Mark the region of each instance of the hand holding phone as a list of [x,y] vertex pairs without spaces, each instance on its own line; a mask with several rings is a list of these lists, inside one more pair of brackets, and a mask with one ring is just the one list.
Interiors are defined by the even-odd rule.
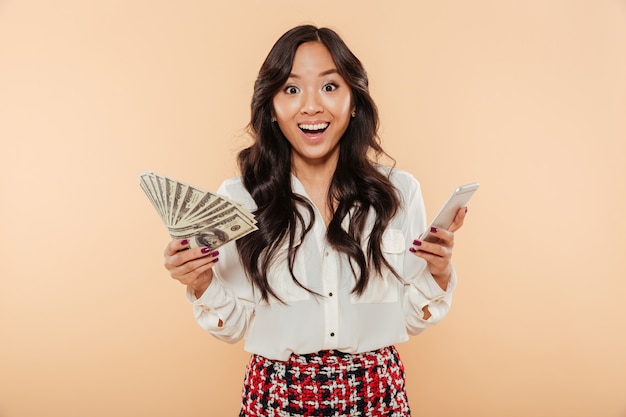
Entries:
[[423,241],[436,242],[439,240],[429,233],[431,228],[434,227],[448,229],[452,223],[459,209],[465,206],[471,197],[479,187],[479,183],[475,182],[456,188],[445,203],[441,208],[425,232],[418,238]]

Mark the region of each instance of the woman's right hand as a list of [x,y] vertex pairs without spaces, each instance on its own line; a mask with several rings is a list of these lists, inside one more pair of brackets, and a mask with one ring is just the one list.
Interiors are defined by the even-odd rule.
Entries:
[[164,266],[170,273],[171,277],[188,286],[194,289],[195,296],[200,297],[208,287],[212,280],[213,276],[212,268],[218,260],[219,251],[214,251],[207,247],[191,248],[187,239],[173,240],[166,246],[164,253]]

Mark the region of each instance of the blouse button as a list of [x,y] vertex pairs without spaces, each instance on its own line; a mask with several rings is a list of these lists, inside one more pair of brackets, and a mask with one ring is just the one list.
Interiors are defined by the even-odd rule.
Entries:
[[333,293],[331,292],[329,292],[329,296],[332,297],[333,295]]
[[334,331],[333,333],[332,331],[330,334],[331,337],[334,337],[335,335]]

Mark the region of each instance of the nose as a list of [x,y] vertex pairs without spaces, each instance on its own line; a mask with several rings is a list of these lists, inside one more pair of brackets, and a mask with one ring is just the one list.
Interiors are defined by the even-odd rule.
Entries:
[[319,113],[323,112],[323,107],[321,103],[319,95],[314,92],[310,92],[303,95],[303,100],[301,110],[300,109],[301,114],[305,114],[310,115]]

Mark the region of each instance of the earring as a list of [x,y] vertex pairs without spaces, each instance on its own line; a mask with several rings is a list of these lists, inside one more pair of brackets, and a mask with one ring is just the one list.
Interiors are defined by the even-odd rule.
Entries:
[[351,116],[353,119],[356,115],[356,110],[353,110],[351,114]]
[[271,122],[276,122],[277,120],[273,115],[271,118]]

